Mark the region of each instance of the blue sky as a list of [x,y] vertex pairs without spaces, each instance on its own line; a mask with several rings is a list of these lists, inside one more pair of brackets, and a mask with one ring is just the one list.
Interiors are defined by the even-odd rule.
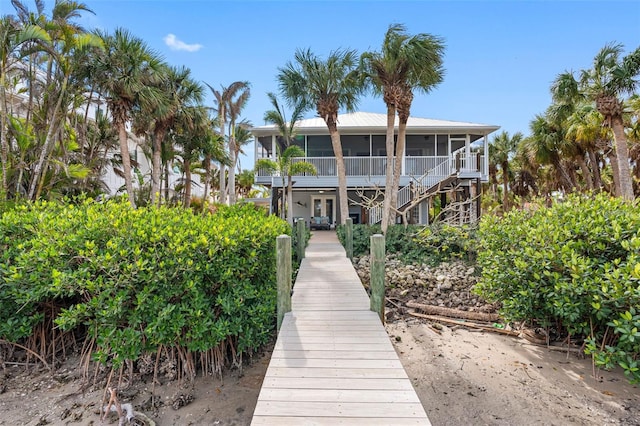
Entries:
[[[261,126],[264,111],[271,107],[265,93],[277,90],[276,77],[279,68],[292,59],[296,48],[309,48],[320,56],[338,48],[355,49],[359,52],[379,49],[385,32],[391,23],[404,23],[411,34],[425,32],[443,37],[446,44],[444,82],[428,95],[417,95],[412,106],[412,116],[494,124],[511,133],[519,131],[527,134],[534,115],[543,112],[550,103],[549,87],[556,75],[564,71],[588,68],[596,52],[609,42],[623,43],[627,52],[640,46],[640,1],[296,1],[272,1],[84,0],[96,15],[85,15],[81,21],[87,28],[113,29],[122,26],[144,40],[172,65],[184,65],[190,68],[195,78],[217,87],[241,80],[252,82],[251,98],[242,116]],[[369,96],[361,100],[358,110],[383,113],[386,109],[381,99]],[[0,0],[0,14],[14,12],[9,0]],[[251,147],[241,165],[250,168],[254,154]],[[45,0],[46,10],[50,12],[55,0]],[[22,0],[31,8],[35,7],[31,0]],[[208,104],[213,105],[212,96],[208,93]]]

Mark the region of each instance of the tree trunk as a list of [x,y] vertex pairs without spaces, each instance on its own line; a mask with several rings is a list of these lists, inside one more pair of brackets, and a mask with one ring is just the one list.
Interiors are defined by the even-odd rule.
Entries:
[[8,183],[7,179],[8,167],[8,156],[9,150],[7,133],[8,133],[7,115],[5,109],[6,105],[5,78],[5,73],[3,72],[0,79],[0,160],[1,168],[0,173],[2,177],[2,181],[0,189],[0,201],[6,200],[8,196]]
[[340,135],[337,128],[337,125],[333,117],[329,117],[324,119],[328,127],[336,160],[336,164],[338,176],[339,192],[340,220],[340,224],[345,224],[346,220],[349,216],[348,211],[348,202],[347,187],[346,174]]
[[506,212],[505,213],[509,210],[508,187],[509,178],[508,167],[508,162],[505,162],[501,164],[502,171],[503,189],[503,212]]
[[[386,165],[385,188],[385,194],[383,204],[383,211],[381,227],[382,227],[382,233],[385,234],[390,223],[392,214],[391,204],[393,188],[393,163],[394,141],[394,128],[396,109],[394,105],[387,105],[387,119],[386,142]],[[395,218],[395,209],[393,215]]]
[[[405,118],[401,113],[399,119],[399,126],[398,135],[395,153],[395,161],[393,173],[393,180],[391,198],[391,203],[392,209],[397,209],[397,199],[399,187],[400,177],[402,170],[402,166],[406,141],[406,130],[408,115],[408,113]],[[395,215],[393,215],[393,221],[395,224]]]
[[122,161],[124,178],[125,180],[125,185],[130,203],[133,208],[136,208],[131,171],[131,163],[128,142],[128,135],[125,127],[125,123],[123,119],[118,119],[116,125],[118,132]]
[[292,176],[290,175],[288,176],[287,191],[287,220],[290,225],[294,225],[293,216],[293,204],[292,181]]
[[229,144],[229,153],[231,162],[231,166],[229,168],[228,184],[229,200],[229,204],[231,205],[236,203],[236,198],[235,175],[235,169],[237,162],[235,147],[235,139],[233,135],[230,135]]
[[208,196],[209,188],[211,180],[211,155],[207,154],[204,160],[205,178],[203,195],[202,206],[202,211],[205,212],[205,206],[208,201]]
[[634,200],[634,195],[628,153],[628,148],[622,117],[616,115],[611,118],[612,128],[614,136],[615,146],[619,173],[620,191],[620,195],[627,200]]
[[166,133],[164,129],[159,129],[151,136],[153,137],[152,144],[152,172],[151,205],[155,205],[156,196],[159,200],[160,196],[161,164],[162,142]]
[[616,153],[614,149],[610,149],[607,155],[612,169],[613,185],[614,187],[612,191],[615,196],[621,196],[620,178],[618,162]]
[[68,81],[68,77],[65,76],[63,81],[58,99],[54,108],[49,126],[41,152],[32,174],[28,195],[28,199],[35,201],[39,182],[49,151],[51,151],[55,140],[54,136],[60,124],[58,121],[58,111],[62,104],[62,100],[66,91]]
[[582,172],[584,181],[586,185],[587,191],[593,191],[594,187],[593,186],[593,180],[591,172],[586,163],[585,159],[584,155],[579,155],[576,159],[579,166]]
[[[184,198],[184,206],[189,209],[191,202],[191,191],[192,187],[191,178],[192,178],[191,173],[190,167],[191,167],[190,161],[188,158],[184,158],[183,163],[185,174]],[[203,202],[204,204],[204,199]]]
[[599,161],[598,161],[596,153],[592,150],[589,150],[588,153],[590,163],[593,177],[593,182],[594,190],[598,192],[601,190],[602,186]]

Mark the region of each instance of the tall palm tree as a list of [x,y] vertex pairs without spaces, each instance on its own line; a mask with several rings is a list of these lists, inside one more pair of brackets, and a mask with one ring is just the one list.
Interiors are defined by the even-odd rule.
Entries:
[[[63,20],[55,21],[52,31],[53,48],[50,53],[52,58],[49,64],[49,70],[54,73],[48,88],[48,97],[55,100],[51,110],[45,138],[37,161],[33,168],[28,193],[28,198],[34,200],[38,198],[43,186],[45,172],[49,158],[56,141],[56,135],[65,122],[70,100],[68,92],[70,80],[79,65],[77,53],[94,48],[100,49],[104,47],[102,38],[92,33],[77,32],[77,27]],[[70,12],[65,15],[76,16]]]
[[624,129],[623,114],[623,96],[634,92],[639,83],[637,78],[640,73],[640,46],[622,59],[623,46],[619,44],[608,44],[599,51],[594,59],[593,67],[588,70],[583,70],[580,75],[580,85],[588,99],[595,101],[597,110],[603,115],[606,125],[612,129],[614,137],[619,176],[621,194],[623,198],[630,200],[634,198],[633,188],[630,170],[627,140]]
[[143,108],[145,119],[150,120],[152,129],[152,180],[151,203],[155,202],[160,190],[161,161],[163,146],[168,131],[173,128],[179,115],[183,126],[190,126],[195,118],[190,115],[200,111],[194,107],[202,103],[204,89],[202,85],[192,79],[190,70],[185,67],[178,67],[166,66],[161,73],[161,80],[157,88],[160,92],[152,98],[155,102]]
[[2,178],[0,190],[0,200],[6,199],[8,188],[8,183],[7,179],[8,169],[9,142],[7,136],[8,123],[6,83],[6,79],[21,56],[20,49],[24,43],[31,41],[39,41],[48,44],[52,41],[46,30],[37,25],[31,25],[21,26],[10,15],[0,17],[0,163],[1,167],[0,174]]
[[[226,87],[222,86],[220,90],[215,89],[210,85],[206,83],[212,92],[215,99],[221,138],[225,140],[227,121],[231,116],[230,109],[235,110],[231,113],[237,114],[234,119],[234,126],[239,114],[239,112],[246,103],[250,94],[249,87],[249,83],[245,81],[237,81]],[[220,202],[227,204],[227,195],[226,168],[224,163],[220,163],[219,167],[220,179]],[[227,149],[228,155],[231,160],[231,165],[235,166],[235,161],[231,152],[231,145]],[[231,144],[231,137],[229,137],[229,144]]]
[[140,39],[130,34],[126,29],[117,28],[113,34],[99,33],[105,41],[106,48],[104,54],[98,56],[95,72],[96,81],[101,92],[105,94],[114,125],[118,132],[125,184],[130,203],[135,207],[130,157],[126,124],[131,118],[132,111],[136,106],[155,103],[153,98],[158,94],[152,87],[158,82],[158,74],[162,65],[161,57],[153,51]]
[[292,176],[304,173],[315,175],[317,171],[314,165],[305,161],[295,161],[295,157],[304,157],[305,153],[300,147],[293,145],[288,147],[278,155],[276,161],[267,158],[259,159],[255,165],[255,170],[263,169],[272,172],[279,172],[282,179],[282,187],[284,191],[286,184],[286,197],[283,195],[282,200],[281,218],[285,218],[284,214],[285,210],[284,200],[286,198],[287,202],[286,211],[287,211],[286,218],[289,224],[293,224],[293,212],[292,189],[293,183]]
[[243,87],[238,91],[237,96],[228,99],[227,112],[229,122],[228,126],[229,132],[229,150],[231,165],[229,169],[228,184],[227,186],[229,194],[229,204],[235,204],[236,200],[235,182],[236,168],[238,161],[239,149],[236,131],[238,130],[237,122],[241,113],[249,99],[250,95],[250,86],[248,82],[243,82]]
[[[443,64],[444,42],[440,37],[424,33],[411,36],[407,34],[405,26],[401,24],[391,24],[387,31],[380,52],[367,52],[362,55],[361,62],[365,76],[370,83],[375,94],[381,94],[387,107],[386,153],[387,157],[384,206],[383,210],[382,229],[384,233],[392,220],[390,207],[395,207],[406,140],[406,127],[415,90],[428,93],[443,80],[444,72]],[[399,117],[398,137],[394,156],[394,126],[396,110]]]
[[508,132],[503,131],[498,135],[494,136],[492,143],[493,148],[491,151],[493,155],[492,159],[500,168],[502,173],[503,189],[503,211],[507,211],[509,208],[509,199],[508,195],[510,170],[509,164],[516,152],[518,147],[523,139],[522,133],[518,132],[511,137]]
[[298,49],[295,54],[293,62],[288,62],[284,68],[280,68],[277,78],[279,82],[280,91],[292,106],[300,103],[305,111],[314,107],[317,113],[324,121],[328,128],[336,161],[339,189],[340,221],[344,224],[348,216],[348,199],[345,167],[340,136],[337,126],[338,113],[342,107],[351,112],[355,109],[359,95],[362,93],[362,86],[357,69],[357,56],[354,50],[337,50],[330,52],[326,60],[320,58],[309,49],[305,50]]

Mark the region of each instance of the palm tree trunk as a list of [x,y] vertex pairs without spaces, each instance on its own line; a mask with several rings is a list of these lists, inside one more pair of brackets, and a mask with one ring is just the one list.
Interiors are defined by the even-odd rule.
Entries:
[[[190,208],[192,186],[191,181],[192,177],[190,168],[192,164],[188,158],[184,158],[183,165],[185,173],[184,200],[184,204],[185,208]],[[204,204],[204,199],[203,202]]]
[[128,137],[123,118],[117,120],[116,128],[117,126],[120,147],[125,185],[130,203],[133,208],[136,208],[131,171],[131,163],[128,142]]
[[206,154],[204,161],[205,177],[203,197],[202,204],[202,211],[205,212],[205,205],[208,201],[208,193],[211,180],[211,154]]
[[231,162],[231,166],[229,168],[228,184],[229,198],[229,204],[235,204],[236,202],[235,172],[235,169],[237,164],[237,160],[235,143],[235,139],[233,135],[230,135],[229,142],[229,153]]
[[155,205],[156,199],[160,197],[161,164],[162,142],[166,133],[164,129],[158,129],[152,136],[152,172],[151,205]]
[[[393,182],[393,165],[394,137],[394,128],[396,109],[394,105],[388,103],[387,108],[387,114],[386,147],[386,159],[385,194],[383,204],[383,211],[381,227],[382,229],[382,233],[385,234],[391,221],[392,204]],[[395,216],[395,210],[393,210]]]
[[287,220],[290,225],[294,225],[293,218],[293,201],[292,182],[292,178],[289,174],[288,178],[287,191]]
[[509,177],[508,163],[505,162],[501,164],[502,171],[503,189],[503,212],[507,212],[509,209],[508,187]]
[[336,166],[338,175],[340,216],[340,224],[345,224],[346,220],[349,216],[348,207],[348,198],[347,189],[346,174],[341,142],[340,135],[337,128],[337,125],[333,117],[326,117],[325,120],[328,127],[336,160]]
[[618,165],[617,154],[616,156],[615,150],[611,149],[607,154],[612,171],[613,183],[614,188],[612,192],[616,196],[621,196],[620,175]]
[[620,190],[620,195],[627,200],[634,200],[634,195],[632,181],[629,163],[628,148],[626,137],[624,130],[624,125],[621,116],[613,116],[611,121],[615,144],[619,174]]
[[2,177],[2,185],[0,188],[0,201],[6,200],[8,196],[8,182],[7,178],[8,168],[8,156],[9,150],[7,134],[8,127],[7,116],[5,110],[6,105],[5,78],[5,74],[4,71],[0,77],[0,158],[1,168],[0,173]]
[[594,150],[589,150],[588,153],[590,163],[593,177],[593,182],[594,190],[598,192],[602,189],[602,185],[599,162],[596,154]]
[[395,154],[395,163],[393,173],[393,179],[391,199],[391,204],[393,209],[397,209],[397,198],[399,187],[400,177],[402,170],[402,166],[406,141],[406,128],[408,116],[404,119],[402,114],[400,114],[399,119],[398,135]]
[[68,77],[66,75],[62,83],[60,93],[53,111],[51,119],[43,147],[37,162],[34,168],[28,194],[28,199],[35,201],[38,187],[46,159],[50,151],[52,150],[54,141],[54,136],[60,124],[58,118],[58,112],[61,107],[63,98],[66,91],[68,81]]
[[593,186],[593,178],[590,170],[587,165],[585,160],[584,155],[578,155],[576,160],[582,172],[584,181],[586,185],[587,191],[593,191],[594,187]]

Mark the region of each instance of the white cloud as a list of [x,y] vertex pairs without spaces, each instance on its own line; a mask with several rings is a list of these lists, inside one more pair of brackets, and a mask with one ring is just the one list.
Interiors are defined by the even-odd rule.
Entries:
[[203,47],[201,44],[188,44],[178,39],[175,35],[171,33],[164,37],[165,44],[172,50],[182,51],[195,52],[199,50]]

